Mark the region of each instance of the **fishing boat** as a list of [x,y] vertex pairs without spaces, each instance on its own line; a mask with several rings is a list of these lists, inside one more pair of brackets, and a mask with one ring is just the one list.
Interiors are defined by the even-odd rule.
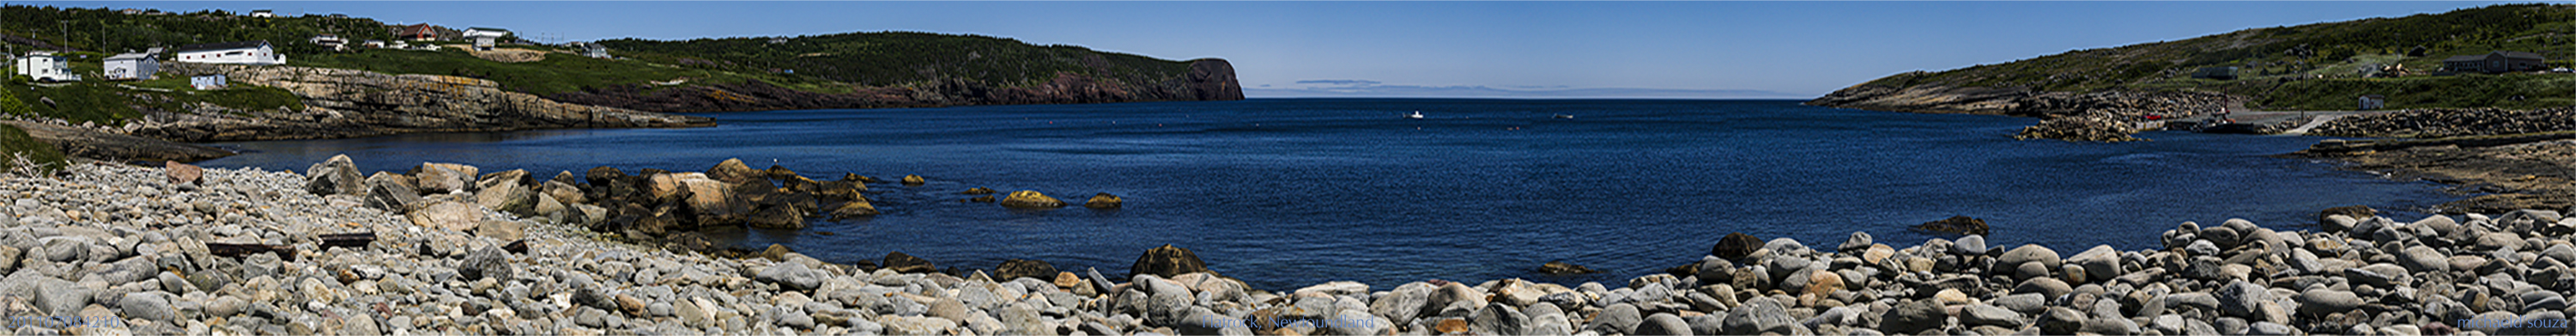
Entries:
[[1404,118],[1407,119],[1418,120],[1425,119],[1425,117],[1420,111],[1415,111],[1410,114],[1404,115]]
[[1556,114],[1552,117],[1555,119],[1573,119],[1575,116],[1568,114]]

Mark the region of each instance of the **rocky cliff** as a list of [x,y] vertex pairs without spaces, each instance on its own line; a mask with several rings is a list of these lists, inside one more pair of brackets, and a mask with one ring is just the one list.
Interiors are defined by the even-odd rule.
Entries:
[[1019,86],[999,86],[980,81],[958,78],[947,78],[909,86],[857,88],[848,93],[818,93],[795,90],[755,81],[739,83],[672,85],[644,84],[589,88],[582,91],[557,94],[546,97],[557,101],[643,111],[666,112],[716,112],[803,109],[913,107],[984,105],[1102,103],[1164,101],[1240,100],[1244,97],[1230,63],[1221,59],[1192,60],[1187,74],[1158,81],[1126,80],[1063,72],[1044,82]]
[[283,88],[302,98],[306,108],[253,111],[235,110],[209,104],[192,105],[188,111],[154,111],[128,128],[128,134],[186,142],[331,138],[356,137],[418,132],[491,131],[562,128],[692,127],[713,125],[711,119],[560,102],[529,94],[500,90],[494,81],[461,77],[411,74],[393,75],[358,70],[281,66],[251,66],[174,63],[165,65],[163,76],[225,75],[232,84]]
[[2135,92],[2125,91],[2067,92],[2041,92],[2021,88],[1961,87],[1942,85],[1917,85],[1904,87],[1882,84],[1883,80],[1849,87],[1805,103],[1810,105],[1900,112],[2004,115],[2039,118],[2043,122],[2017,132],[2016,138],[2113,142],[2138,140],[2128,135],[2148,126],[2140,122],[2152,115],[2159,119],[2182,117],[2224,110],[2244,102],[2246,98],[2224,94],[2188,91]]

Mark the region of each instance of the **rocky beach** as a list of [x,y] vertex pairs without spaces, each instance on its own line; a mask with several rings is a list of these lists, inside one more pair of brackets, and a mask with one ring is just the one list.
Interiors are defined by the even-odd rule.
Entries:
[[1838,243],[1734,235],[1708,238],[1710,254],[1660,273],[1635,275],[1624,283],[1551,284],[1542,274],[1522,279],[1428,279],[1398,284],[1331,282],[1296,288],[1252,288],[1179,246],[1146,250],[1126,272],[1057,270],[1041,261],[1015,260],[984,271],[977,265],[942,273],[932,262],[896,253],[879,262],[823,261],[781,248],[727,254],[614,237],[555,207],[524,216],[512,205],[489,211],[478,200],[527,197],[544,207],[553,192],[519,193],[525,174],[489,173],[472,188],[427,192],[423,209],[454,207],[468,211],[436,212],[400,207],[352,190],[383,191],[401,174],[378,173],[351,186],[338,162],[323,162],[306,174],[257,170],[79,164],[49,176],[0,177],[0,196],[9,199],[0,227],[0,306],[14,316],[90,317],[17,325],[21,334],[339,334],[366,335],[472,334],[1010,334],[1081,335],[1167,334],[1360,335],[1412,334],[2113,334],[2120,335],[2253,334],[2460,335],[2565,334],[2576,259],[2576,221],[2557,209],[2392,220],[2358,206],[2325,210],[2316,223],[2180,223],[2150,249],[1989,244],[1979,235],[1894,246],[1857,231]]

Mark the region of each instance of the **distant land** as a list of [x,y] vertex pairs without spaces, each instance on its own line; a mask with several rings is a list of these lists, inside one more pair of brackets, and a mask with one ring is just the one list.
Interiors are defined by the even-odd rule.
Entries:
[[1244,90],[1246,96],[1257,98],[1282,97],[1322,97],[1345,98],[1376,97],[1510,98],[1619,98],[1704,99],[1803,99],[1809,96],[1761,90],[1718,90],[1696,89],[1524,87],[1499,88],[1487,86],[1446,86],[1384,85],[1376,81],[1360,80],[1306,80],[1293,87],[1252,87]]
[[[2074,51],[2029,59],[1948,70],[1907,72],[1861,83],[1814,100],[1814,105],[1911,112],[2009,114],[2027,98],[2051,93],[2150,92],[2205,92],[2231,96],[2248,108],[2279,110],[2351,110],[2361,95],[2386,96],[2386,108],[2534,108],[2576,105],[2576,75],[2520,72],[2499,74],[2471,73],[2452,74],[2442,71],[2444,58],[2500,52],[2533,52],[2547,59],[2544,68],[2569,67],[2576,56],[2576,5],[2525,4],[2482,7],[2442,13],[2253,29],[2173,41]],[[2231,78],[2202,78],[2203,71],[2229,72]]]
[[[2576,5],[2523,4],[2480,7],[2442,13],[2253,29],[2173,41],[2074,51],[2029,59],[1948,70],[1907,72],[1861,83],[1809,101],[1810,105],[1903,112],[1992,114],[2043,118],[2042,124],[2022,130],[2018,137],[2090,141],[2136,141],[2129,134],[2151,126],[2140,121],[2201,118],[2225,111],[2337,111],[2377,109],[2478,108],[2533,109],[2576,105],[2576,74],[2553,70],[2576,65]],[[2503,57],[2545,58],[2533,67],[2510,69],[2459,69],[2445,59],[2496,57],[2493,67],[2504,67]],[[2292,118],[2279,124],[2255,125],[2257,132],[2274,132],[2310,121]],[[2380,104],[2365,108],[2366,96]]]

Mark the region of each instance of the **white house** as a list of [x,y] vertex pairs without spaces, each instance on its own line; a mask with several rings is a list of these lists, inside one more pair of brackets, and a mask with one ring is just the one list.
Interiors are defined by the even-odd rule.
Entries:
[[126,53],[112,56],[104,60],[104,72],[107,80],[150,80],[155,78],[160,64],[150,53]]
[[308,39],[309,42],[336,51],[344,50],[344,46],[348,43],[345,39],[331,34],[321,34]]
[[203,75],[191,77],[191,87],[198,90],[207,90],[220,89],[226,87],[226,76],[222,74],[213,74],[211,75]]
[[36,51],[18,59],[13,66],[14,74],[28,76],[34,80],[44,82],[67,81],[77,81],[81,78],[67,69],[68,64],[64,56],[55,55],[49,51]]
[[474,48],[477,50],[489,50],[496,44],[496,40],[507,36],[512,33],[504,29],[479,27],[472,27],[462,32],[462,36],[474,40]]
[[261,9],[252,11],[249,15],[250,17],[265,18],[272,18],[276,16],[272,10]]
[[265,65],[280,65],[286,63],[286,57],[275,52],[273,46],[264,40],[250,41],[190,45],[178,47],[172,62],[232,64]]

